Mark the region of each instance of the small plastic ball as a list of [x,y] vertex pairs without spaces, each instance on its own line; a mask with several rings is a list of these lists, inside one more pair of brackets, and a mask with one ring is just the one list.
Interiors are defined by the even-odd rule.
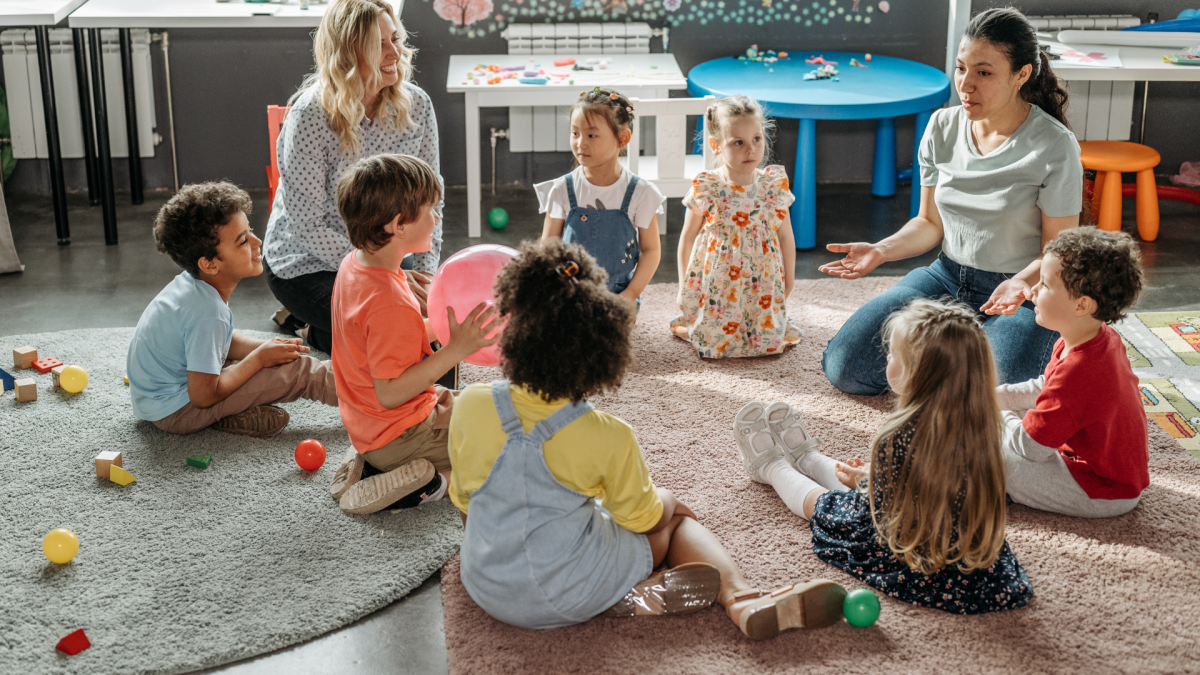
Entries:
[[81,366],[75,365],[71,365],[64,368],[59,375],[60,386],[66,391],[70,393],[79,393],[88,385],[88,373]]
[[295,451],[295,459],[300,468],[306,471],[314,471],[322,467],[326,459],[326,448],[321,442],[314,439],[307,439],[298,444]]
[[509,216],[506,211],[506,210],[500,207],[495,207],[489,211],[487,218],[490,225],[493,229],[499,230],[505,227],[509,220]]
[[851,625],[863,628],[873,625],[877,620],[880,614],[881,606],[879,599],[871,590],[861,588],[850,591],[844,599],[843,608],[844,616]]
[[51,531],[46,535],[43,541],[43,552],[50,561],[57,564],[64,564],[71,561],[77,553],[79,548],[78,538],[70,529],[59,528]]

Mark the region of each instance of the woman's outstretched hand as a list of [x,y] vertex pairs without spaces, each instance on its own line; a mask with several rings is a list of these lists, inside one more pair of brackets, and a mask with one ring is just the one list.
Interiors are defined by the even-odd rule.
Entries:
[[1033,290],[1027,283],[1017,278],[1011,278],[998,285],[986,303],[981,306],[980,311],[990,315],[1013,315],[1026,300],[1031,300],[1033,296]]
[[819,271],[834,276],[846,279],[857,279],[869,273],[886,260],[883,254],[876,245],[863,242],[847,244],[828,244],[826,249],[832,252],[847,254],[844,258],[819,267]]

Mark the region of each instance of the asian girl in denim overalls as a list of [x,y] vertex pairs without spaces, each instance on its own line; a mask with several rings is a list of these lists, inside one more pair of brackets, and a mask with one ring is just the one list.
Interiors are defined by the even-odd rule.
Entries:
[[608,273],[607,287],[610,292],[617,293],[624,291],[632,279],[640,256],[639,234],[629,215],[629,209],[639,178],[631,173],[620,209],[595,209],[579,206],[576,199],[572,174],[566,174],[565,180],[570,206],[570,210],[564,222],[562,237],[564,241],[577,243],[583,246]]

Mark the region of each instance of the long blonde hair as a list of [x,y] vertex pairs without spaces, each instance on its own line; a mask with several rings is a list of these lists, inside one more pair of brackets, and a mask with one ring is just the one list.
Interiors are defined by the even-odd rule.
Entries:
[[[899,357],[905,380],[896,407],[873,442],[870,484],[872,518],[881,540],[912,569],[929,575],[953,563],[964,573],[992,566],[1004,543],[1006,521],[1005,492],[1005,468],[1001,453],[1000,414],[995,396],[996,376],[988,340],[973,312],[963,305],[918,299],[888,318],[883,336],[894,359]],[[893,438],[914,419],[915,431],[903,458],[895,458]],[[875,503],[878,485],[883,504]]]
[[[345,157],[356,157],[360,149],[358,126],[366,115],[363,99],[367,89],[364,79],[372,80],[379,77],[377,66],[381,59],[380,38],[376,26],[381,14],[388,13],[396,24],[400,46],[400,58],[397,64],[398,80],[396,84],[382,89],[375,115],[381,120],[391,124],[396,130],[407,131],[413,126],[409,113],[413,101],[403,85],[412,79],[412,61],[416,50],[407,45],[407,33],[387,0],[335,0],[327,9],[314,40],[316,71],[309,75],[288,104],[293,104],[306,92],[320,88],[320,105],[325,110],[330,127],[340,139],[340,149]],[[364,74],[359,65],[359,55],[373,68]]]

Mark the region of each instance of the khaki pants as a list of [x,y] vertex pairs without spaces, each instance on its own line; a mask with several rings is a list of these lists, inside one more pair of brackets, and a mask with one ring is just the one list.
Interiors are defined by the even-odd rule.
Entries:
[[[262,369],[227,398],[208,408],[200,408],[190,402],[179,410],[153,424],[163,431],[176,434],[189,434],[205,429],[221,419],[263,404],[292,402],[300,398],[317,401],[333,406],[338,406],[332,361],[320,361],[311,357],[302,355],[294,361],[278,366]],[[233,365],[237,361],[227,360],[225,366]]]
[[448,453],[448,431],[455,398],[458,392],[435,385],[436,404],[425,420],[407,429],[396,439],[377,449],[364,453],[363,459],[380,471],[389,471],[419,458],[425,458],[433,464],[438,472],[445,473],[451,469]]

